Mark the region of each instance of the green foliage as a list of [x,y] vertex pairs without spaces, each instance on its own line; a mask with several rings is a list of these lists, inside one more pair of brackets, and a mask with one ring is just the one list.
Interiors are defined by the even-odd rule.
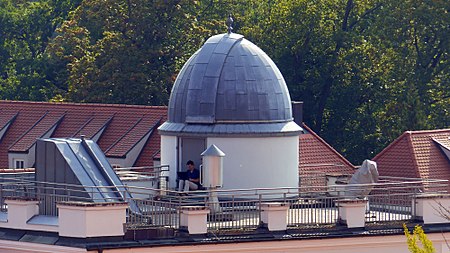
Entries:
[[52,97],[53,89],[52,81],[47,74],[48,70],[47,59],[45,55],[45,51],[49,40],[53,34],[58,21],[65,18],[69,9],[73,7],[79,1],[24,1],[0,0],[0,98],[4,99],[23,100],[47,100]]
[[128,0],[0,0],[0,99],[35,100],[162,105],[167,104],[171,88],[178,72],[186,61],[209,36],[227,31],[224,23],[228,14],[232,12],[235,21],[233,31],[241,34],[262,48],[275,62],[285,77],[293,100],[304,101],[305,122],[355,164],[375,155],[406,130],[445,128],[450,126],[450,71],[449,66],[450,34],[448,30],[450,22],[450,1],[442,0],[425,1],[409,0],[400,1],[384,0],[235,0],[231,1],[213,0],[176,0],[162,1]]
[[[403,225],[404,229],[404,233],[407,239],[407,243],[409,251],[413,253],[432,253],[436,252],[435,248],[433,247],[432,242],[428,239],[421,226],[417,225],[415,226],[412,234],[411,235],[406,225],[405,224]],[[418,245],[418,242],[420,242],[420,245]]]
[[344,1],[330,0],[307,1],[303,0],[280,0],[268,2],[253,9],[248,20],[255,20],[254,24],[246,23],[245,34],[265,50],[275,61],[286,79],[293,100],[305,101],[305,122],[354,163],[360,163],[363,159],[372,157],[406,130],[442,128],[450,126],[449,113],[449,66],[448,57],[450,48],[449,43],[450,36],[448,32],[450,1],[426,1],[350,0]]
[[140,104],[158,105],[167,103],[171,87],[182,62],[186,61],[188,55],[201,45],[202,39],[194,35],[197,30],[195,26],[195,18],[189,14],[191,5],[195,5],[195,1],[146,1],[142,0],[128,1],[108,1],[86,0],[73,12],[69,20],[64,22],[61,27],[57,30],[58,34],[49,45],[48,52],[52,63],[57,66],[54,70],[65,69],[65,71],[55,73],[55,79],[59,81],[57,85],[63,93],[59,94],[68,101],[85,102]]

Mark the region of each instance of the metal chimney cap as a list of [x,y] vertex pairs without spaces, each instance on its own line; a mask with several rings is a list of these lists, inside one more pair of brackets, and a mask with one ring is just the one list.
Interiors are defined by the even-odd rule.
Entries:
[[218,147],[213,144],[207,148],[202,154],[201,152],[201,156],[207,156],[224,157],[225,155],[225,153],[218,148]]

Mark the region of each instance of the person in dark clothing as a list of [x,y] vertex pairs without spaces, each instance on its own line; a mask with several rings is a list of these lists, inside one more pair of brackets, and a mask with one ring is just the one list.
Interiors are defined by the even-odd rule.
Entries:
[[200,182],[200,173],[198,169],[196,169],[193,161],[190,160],[186,163],[187,167],[186,175],[185,179],[181,179],[180,177],[179,181],[178,190],[187,192],[190,191],[197,190],[201,187]]

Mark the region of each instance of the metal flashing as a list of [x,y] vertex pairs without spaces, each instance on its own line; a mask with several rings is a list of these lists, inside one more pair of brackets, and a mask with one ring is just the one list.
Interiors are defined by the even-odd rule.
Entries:
[[166,122],[161,125],[158,129],[159,133],[163,135],[175,135],[179,136],[183,135],[190,136],[188,135],[213,136],[289,136],[299,135],[303,130],[302,128],[292,121],[287,122],[267,123],[252,123],[254,124],[243,123],[225,124],[227,123],[209,124],[190,124]]

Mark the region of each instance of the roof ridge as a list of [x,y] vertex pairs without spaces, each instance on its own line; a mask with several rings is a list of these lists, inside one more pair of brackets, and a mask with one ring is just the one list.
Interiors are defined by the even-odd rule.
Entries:
[[1,126],[0,131],[0,132],[11,123],[16,119],[19,113],[18,111],[16,114],[11,117],[10,118],[5,124],[6,125]]
[[335,149],[324,140],[316,133],[303,122],[301,127],[303,127],[311,134],[315,137],[323,144],[334,153],[338,155],[339,158],[345,162],[345,163],[353,168],[356,168],[356,166],[354,165],[349,161]]
[[450,134],[450,128],[443,128],[445,129],[440,129],[424,130],[419,130],[405,131],[410,133],[413,134],[419,134],[432,133],[449,132]]
[[411,131],[405,131],[398,137],[393,141],[387,145],[384,149],[372,158],[372,160],[376,160],[385,153],[395,146],[395,144],[399,142],[403,139],[405,135],[410,134]]
[[59,125],[65,117],[67,114],[67,112],[64,112],[54,124],[45,132],[44,132],[40,138],[48,133],[52,128],[56,126],[57,128]]
[[416,168],[414,171],[416,175],[417,178],[421,178],[419,165],[416,157],[417,153],[414,147],[413,142],[412,135],[413,135],[412,131],[408,131],[406,132],[408,135],[407,134],[408,146],[411,151],[413,163]]
[[449,146],[448,148],[447,145],[441,142],[442,141],[435,138],[436,137],[431,137],[432,141],[436,143],[440,146],[442,146],[446,149],[450,151],[450,150]]
[[121,104],[111,104],[105,103],[107,104],[97,103],[85,103],[63,102],[56,102],[34,101],[28,101],[6,100],[0,100],[0,104],[4,103],[11,104],[30,104],[34,105],[38,104],[47,105],[60,105],[64,106],[65,105],[69,106],[73,105],[90,106],[111,107],[124,108],[122,107],[140,108],[144,108],[167,109],[167,106],[163,105],[159,106],[149,105],[143,105]]
[[4,123],[6,124],[0,128],[0,133],[3,132],[3,133],[0,137],[0,143],[6,133],[9,129],[9,128],[15,120],[17,117],[19,113],[18,111],[16,114],[11,117],[8,121],[8,122]]

